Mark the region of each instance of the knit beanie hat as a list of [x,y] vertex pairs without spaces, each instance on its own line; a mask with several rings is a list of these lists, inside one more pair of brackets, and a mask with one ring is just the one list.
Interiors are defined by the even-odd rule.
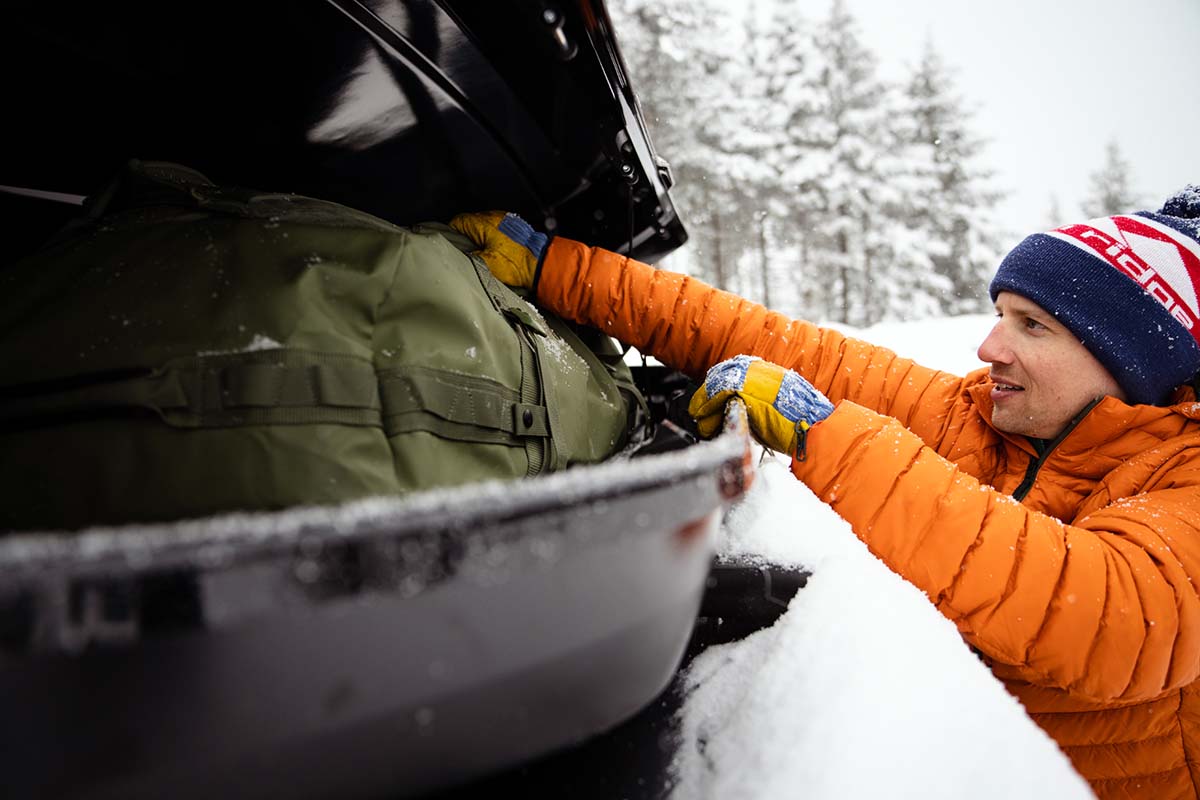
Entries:
[[1200,370],[1200,186],[1190,185],[1168,200],[1158,212],[1143,211],[1094,219],[1026,237],[1004,259],[989,287],[993,301],[1004,290],[1029,298],[1066,326],[1108,370],[1133,404],[1158,404],[1167,400],[1172,390],[1192,379]]

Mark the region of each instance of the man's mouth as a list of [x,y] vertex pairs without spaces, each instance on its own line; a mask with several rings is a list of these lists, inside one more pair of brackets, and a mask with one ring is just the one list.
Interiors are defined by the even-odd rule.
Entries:
[[993,393],[1002,393],[1004,394],[1024,391],[1024,387],[1018,384],[1012,383],[992,376],[993,388]]

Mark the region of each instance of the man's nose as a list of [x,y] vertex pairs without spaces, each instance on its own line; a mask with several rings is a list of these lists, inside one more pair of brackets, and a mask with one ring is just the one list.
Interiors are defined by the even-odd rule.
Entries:
[[1011,359],[1011,352],[1005,341],[1005,337],[1002,328],[1003,320],[997,322],[977,350],[977,357],[982,361],[990,363],[1009,363]]

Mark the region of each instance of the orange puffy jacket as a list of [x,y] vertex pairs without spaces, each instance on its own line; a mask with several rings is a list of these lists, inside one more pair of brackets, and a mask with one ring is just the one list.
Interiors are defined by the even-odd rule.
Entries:
[[837,511],[876,555],[926,594],[1059,745],[1100,797],[1195,798],[1200,782],[1200,408],[1191,389],[1181,389],[1172,407],[1129,406],[1109,396],[1098,403],[1040,457],[1028,439],[991,428],[987,369],[961,377],[925,368],[884,349],[779,314],[691,279],[560,238],[552,241],[541,272],[537,298],[556,312],[595,327],[694,376],[734,354],[752,354],[799,371],[837,405],[834,412],[808,435],[806,462],[793,464],[794,474]]

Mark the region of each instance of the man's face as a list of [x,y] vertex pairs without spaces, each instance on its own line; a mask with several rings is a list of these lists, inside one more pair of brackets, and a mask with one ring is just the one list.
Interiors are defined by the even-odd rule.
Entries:
[[1001,292],[996,299],[997,323],[978,349],[978,357],[991,365],[993,411],[992,422],[1000,431],[1040,438],[1054,438],[1091,400],[1104,395],[1112,395],[1124,401],[1124,394],[1111,375],[1070,331],[1034,302],[1010,292]]

